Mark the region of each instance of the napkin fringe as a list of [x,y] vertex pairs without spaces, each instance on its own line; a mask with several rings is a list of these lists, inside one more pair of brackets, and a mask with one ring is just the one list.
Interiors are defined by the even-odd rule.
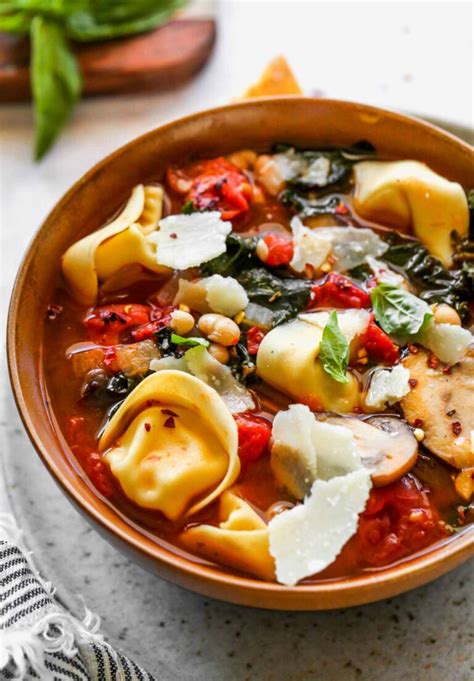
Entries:
[[23,681],[30,672],[30,666],[40,678],[45,680],[54,679],[54,675],[47,669],[44,656],[48,653],[63,653],[67,658],[72,658],[79,653],[77,646],[83,644],[105,644],[103,636],[98,633],[100,626],[100,618],[86,608],[86,615],[81,623],[68,613],[49,613],[44,616],[30,629],[15,629],[2,632],[2,648],[0,660],[0,669],[5,669],[10,664],[9,671],[13,672],[13,678],[18,681]]

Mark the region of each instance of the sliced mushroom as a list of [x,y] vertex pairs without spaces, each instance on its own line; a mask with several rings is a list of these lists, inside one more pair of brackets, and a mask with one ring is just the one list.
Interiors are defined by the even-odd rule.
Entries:
[[409,427],[398,417],[381,415],[369,417],[365,421],[354,417],[338,416],[323,417],[326,422],[348,428],[352,431],[363,463],[372,470],[372,481],[375,486],[384,486],[397,479],[410,470],[416,462],[418,451],[418,444]]
[[447,372],[444,365],[435,366],[429,359],[429,353],[421,350],[416,354],[410,354],[403,362],[410,372],[412,389],[400,402],[405,416],[410,424],[423,429],[425,435],[423,443],[431,452],[458,469],[474,467],[474,454],[471,434],[474,429],[474,352],[470,351],[462,360]]

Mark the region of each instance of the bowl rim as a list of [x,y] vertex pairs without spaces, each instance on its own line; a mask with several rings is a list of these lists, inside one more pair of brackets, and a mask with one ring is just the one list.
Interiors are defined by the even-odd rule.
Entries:
[[[27,247],[19,267],[11,293],[7,323],[7,364],[14,399],[24,427],[34,448],[56,482],[74,504],[91,521],[106,531],[107,536],[117,537],[149,561],[156,561],[168,569],[169,573],[175,571],[194,580],[193,590],[200,590],[196,585],[196,578],[201,585],[208,582],[229,587],[229,597],[217,596],[228,601],[252,604],[254,598],[264,595],[267,607],[276,607],[267,603],[273,595],[279,603],[282,596],[287,604],[305,597],[331,593],[335,595],[355,595],[350,604],[366,603],[387,596],[378,592],[385,586],[393,587],[390,596],[405,590],[402,585],[407,577],[418,579],[416,585],[424,584],[423,574],[437,566],[436,577],[474,554],[474,526],[467,527],[458,534],[428,547],[423,551],[385,568],[369,570],[357,575],[290,587],[274,582],[268,582],[238,573],[231,573],[217,565],[194,561],[157,543],[152,543],[145,534],[128,522],[125,530],[118,526],[115,517],[118,511],[113,507],[114,515],[104,514],[101,507],[105,503],[99,495],[100,507],[96,507],[84,497],[77,485],[60,471],[54,457],[65,455],[59,448],[52,455],[44,444],[31,419],[20,378],[17,348],[19,343],[16,331],[20,299],[29,265],[35,254],[37,243],[42,233],[54,220],[56,214],[62,211],[70,199],[82,185],[89,182],[112,161],[127,153],[129,149],[160,132],[205,118],[212,114],[280,101],[302,100],[312,103],[316,101],[326,105],[361,111],[365,113],[391,118],[396,122],[410,122],[423,127],[435,137],[442,135],[453,144],[472,155],[474,149],[465,141],[431,123],[414,116],[403,114],[362,103],[333,99],[322,99],[300,96],[275,96],[236,102],[199,111],[167,122],[131,140],[103,158],[78,179],[56,203],[37,229]],[[357,598],[357,592],[362,592],[369,587],[374,593]],[[309,609],[318,609],[318,604],[310,604]],[[53,429],[58,430],[57,424],[53,424]],[[243,592],[251,596],[242,597]],[[35,380],[40,379],[35,372]]]

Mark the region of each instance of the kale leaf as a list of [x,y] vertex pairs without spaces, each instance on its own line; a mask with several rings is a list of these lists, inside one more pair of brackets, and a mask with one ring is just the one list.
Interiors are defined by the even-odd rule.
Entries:
[[226,240],[226,252],[223,254],[214,258],[201,266],[201,273],[205,276],[209,276],[215,274],[219,274],[223,276],[234,276],[249,268],[257,266],[261,263],[255,253],[258,239],[257,237],[241,237],[234,233],[230,233]]
[[231,355],[229,366],[235,378],[245,385],[249,385],[251,383],[257,378],[255,372],[255,364],[250,355],[246,346],[244,333],[241,336],[241,340],[235,347],[235,354]]
[[[465,323],[469,318],[469,302],[474,296],[474,269],[464,260],[460,269],[449,270],[444,267],[440,260],[430,254],[428,250],[417,241],[409,240],[394,232],[384,238],[389,244],[389,248],[380,258],[387,263],[400,269],[419,290],[419,296],[428,303],[447,303],[456,309]],[[455,253],[454,261],[458,262]]]
[[274,326],[289,320],[307,307],[310,299],[310,291],[313,282],[306,279],[284,278],[275,275],[261,267],[247,270],[240,273],[236,278],[246,291],[250,301],[272,310]]
[[286,188],[280,196],[281,202],[295,210],[301,219],[321,215],[336,214],[336,210],[341,203],[338,196],[331,196],[322,198],[312,195],[305,195],[292,188]]

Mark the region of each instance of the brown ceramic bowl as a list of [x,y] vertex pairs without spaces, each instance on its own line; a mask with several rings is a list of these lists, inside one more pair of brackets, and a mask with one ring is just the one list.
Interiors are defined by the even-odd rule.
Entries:
[[196,155],[216,155],[247,147],[264,150],[276,141],[303,146],[348,145],[364,138],[372,142],[381,154],[425,161],[436,171],[467,186],[474,186],[473,149],[460,140],[422,121],[360,104],[295,97],[282,97],[238,103],[189,116],[148,133],[116,151],[79,180],[51,212],[31,244],[18,274],[11,302],[8,327],[8,361],[14,393],[21,416],[34,446],[52,475],[69,498],[104,537],[134,560],[162,577],[205,595],[233,602],[265,608],[300,610],[328,609],[360,604],[391,596],[426,583],[453,568],[474,554],[474,532],[468,528],[449,540],[430,547],[421,554],[394,566],[346,579],[291,588],[238,575],[213,565],[193,561],[160,545],[95,494],[78,469],[54,418],[41,370],[42,352],[41,340],[46,308],[58,276],[60,257],[72,242],[97,228],[119,208],[134,185],[157,177],[170,162]]

